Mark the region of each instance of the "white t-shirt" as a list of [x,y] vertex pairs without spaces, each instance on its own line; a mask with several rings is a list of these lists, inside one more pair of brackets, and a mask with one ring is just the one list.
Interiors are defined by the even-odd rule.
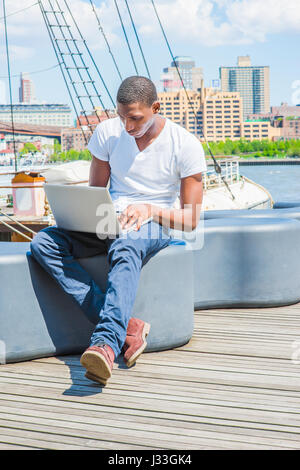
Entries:
[[103,121],[96,128],[89,141],[88,148],[92,155],[101,160],[108,161],[111,169],[110,184],[110,193],[117,211],[123,211],[129,204],[138,203],[150,203],[165,208],[172,207],[178,195],[180,187],[180,179],[195,174],[202,172],[207,169],[202,145],[196,137],[180,126],[167,119],[161,132],[155,140],[144,150],[140,151],[136,143],[135,138],[127,133],[119,117]]

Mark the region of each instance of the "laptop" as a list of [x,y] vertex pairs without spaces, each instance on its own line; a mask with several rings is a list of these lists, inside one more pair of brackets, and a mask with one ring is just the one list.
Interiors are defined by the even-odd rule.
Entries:
[[[136,228],[135,224],[128,229],[123,229],[117,217],[121,214],[116,212],[114,205],[109,192],[107,188],[77,185],[58,185],[45,183],[44,187],[47,198],[56,222],[57,226],[67,230],[94,233],[100,238],[112,237],[131,232]],[[142,226],[152,220],[152,217],[144,221]]]

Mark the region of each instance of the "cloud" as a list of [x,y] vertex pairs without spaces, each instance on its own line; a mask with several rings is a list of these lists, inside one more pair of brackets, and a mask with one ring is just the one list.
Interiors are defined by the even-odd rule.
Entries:
[[[164,27],[170,41],[191,41],[195,44],[210,46],[246,44],[265,41],[270,34],[278,34],[286,32],[300,32],[300,15],[299,0],[156,0],[155,3]],[[39,57],[52,48],[39,6],[35,5],[28,9],[8,17],[8,23],[9,41],[12,51],[19,59],[33,57]],[[99,31],[99,27],[88,0],[69,0],[68,3],[83,35],[92,52],[106,49],[106,45],[103,37]],[[132,0],[129,2],[139,33],[144,37],[144,41],[162,40],[161,32],[150,0]],[[116,49],[125,42],[123,36],[113,0],[99,0],[94,3],[99,19],[111,46]],[[7,15],[32,5],[33,0],[6,0]],[[125,7],[125,2],[119,0],[118,4],[126,26],[132,31],[128,14]],[[70,25],[72,21],[62,0],[60,4],[65,12],[65,16]],[[3,34],[3,22],[0,22],[0,34]],[[49,2],[43,0],[45,6]],[[73,35],[78,36],[75,30]]]
[[[40,56],[43,52],[43,47],[49,49],[52,47],[48,33],[39,5],[34,4],[34,0],[6,0],[7,25],[9,42],[11,49],[21,46],[33,48],[33,55]],[[97,50],[106,48],[105,42],[99,31],[98,23],[95,16],[92,11],[90,3],[85,0],[68,0],[68,4],[83,36],[91,49]],[[94,8],[100,17],[108,39],[112,43],[118,41],[118,38],[114,31],[115,18],[111,11],[110,1],[101,1],[100,6]],[[63,0],[60,0],[59,3],[64,13],[67,23],[72,25],[72,32],[74,37],[78,38],[79,36],[72,19],[67,9]],[[54,16],[55,15],[51,14],[47,16],[52,24],[56,24]],[[0,34],[4,35],[4,23],[0,20]],[[46,10],[50,10],[48,1],[44,0],[43,3]],[[61,37],[58,28],[53,28],[57,37]],[[0,9],[0,16],[3,17],[3,11]],[[52,2],[53,7],[56,7],[55,2]]]
[[276,34],[286,32],[291,32],[300,33],[300,15],[299,0],[247,0],[227,2],[226,13],[228,19],[230,19],[232,26],[245,37],[248,37],[251,42],[258,41],[258,42],[265,41],[268,34]]
[[[269,34],[288,32],[300,32],[300,15],[299,0],[180,0],[156,0],[157,9],[167,33],[170,37],[184,40],[188,39],[200,44],[211,46],[237,44],[248,44],[265,41]],[[157,34],[159,30],[158,25],[151,18],[149,3],[141,0],[137,2],[137,17],[140,32],[146,35]]]

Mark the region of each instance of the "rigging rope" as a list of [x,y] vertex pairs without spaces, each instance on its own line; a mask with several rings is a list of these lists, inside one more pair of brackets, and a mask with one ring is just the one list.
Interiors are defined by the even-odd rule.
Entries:
[[[43,69],[35,71],[29,72],[27,73],[30,75],[41,73],[51,70],[55,68],[59,67],[60,64],[56,64],[56,65]],[[11,74],[11,76],[12,78],[21,76],[20,75],[20,72],[16,74]],[[8,76],[0,76],[0,79],[4,79],[8,78]]]
[[235,197],[232,193],[224,177],[221,172],[222,171],[220,166],[213,154],[207,141],[204,134],[202,126],[199,124],[198,117],[194,109],[194,107],[191,101],[186,88],[179,69],[174,56],[168,40],[164,29],[159,16],[157,9],[155,5],[154,0],[150,0],[152,4],[154,11],[158,21],[165,40],[169,51],[181,82],[187,98],[189,105],[191,108],[195,118],[195,120],[199,127],[201,131],[202,136],[206,144],[211,157],[214,163],[214,167],[217,174],[219,174],[231,195],[234,201]]
[[125,0],[126,5],[131,21],[134,32],[137,40],[138,44],[143,60],[148,76],[151,81],[150,71],[149,73],[149,71],[145,57],[143,51],[139,38],[135,25],[127,0]]
[[[107,93],[114,108],[116,106],[114,101],[102,76],[98,67],[87,45],[87,43],[82,34],[68,4],[66,0],[64,0],[64,2],[70,15],[77,30],[83,43],[94,66],[98,74]],[[99,98],[102,106],[108,118],[110,117],[103,103],[102,103],[100,95],[98,95]],[[70,29],[69,31],[72,36]],[[56,0],[57,5],[58,1]],[[81,55],[81,59],[83,60],[82,57]],[[93,83],[94,88],[95,90],[95,87]],[[62,15],[64,17],[63,12]],[[76,46],[76,41],[75,44]]]
[[115,58],[111,49],[105,33],[101,24],[100,21],[99,17],[95,8],[92,0],[89,0],[93,11],[95,15],[98,25],[99,29],[102,34],[107,46],[109,52],[111,56],[117,72],[121,81],[123,80],[118,66],[116,62]]
[[[76,114],[77,122],[81,122],[79,120],[79,114],[76,107],[71,91],[69,88],[68,83],[63,70],[62,64],[59,59],[58,53],[56,48],[53,35],[51,30],[48,24],[45,10],[41,0],[38,1],[40,8],[47,30],[52,44],[52,46],[56,56],[57,60],[59,66],[69,95],[75,114]],[[87,139],[83,129],[81,125],[80,128],[83,135],[83,137],[87,145]]]
[[15,171],[17,171],[17,154],[16,149],[15,134],[14,123],[13,106],[12,99],[11,78],[10,65],[9,54],[8,43],[7,28],[6,17],[5,0],[3,0],[4,23],[5,29],[6,54],[7,58],[8,77],[9,83],[10,104],[11,114],[12,131],[13,139],[14,159],[15,165]]
[[119,18],[122,28],[125,38],[130,54],[137,76],[139,74],[134,58],[129,42],[126,32],[125,28],[120,12],[117,2],[117,0],[114,0],[114,3],[116,7],[118,14]]
[[[6,17],[6,18],[14,15],[24,11],[36,5],[38,5],[38,2],[36,2],[32,4],[27,7],[24,8],[5,15]],[[3,19],[4,21],[4,17],[0,17],[1,22]]]

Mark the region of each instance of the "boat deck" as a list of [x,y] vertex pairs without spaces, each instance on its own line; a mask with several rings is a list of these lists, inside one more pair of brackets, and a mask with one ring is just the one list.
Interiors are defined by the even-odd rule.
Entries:
[[121,357],[115,365],[112,377],[105,388],[86,380],[78,356],[54,357],[0,366],[0,449],[107,449],[111,450],[176,449],[300,449],[300,303],[288,307],[256,309],[215,309],[195,312],[195,328],[192,340],[185,346],[169,351],[143,354],[136,365],[130,369],[125,368]]

